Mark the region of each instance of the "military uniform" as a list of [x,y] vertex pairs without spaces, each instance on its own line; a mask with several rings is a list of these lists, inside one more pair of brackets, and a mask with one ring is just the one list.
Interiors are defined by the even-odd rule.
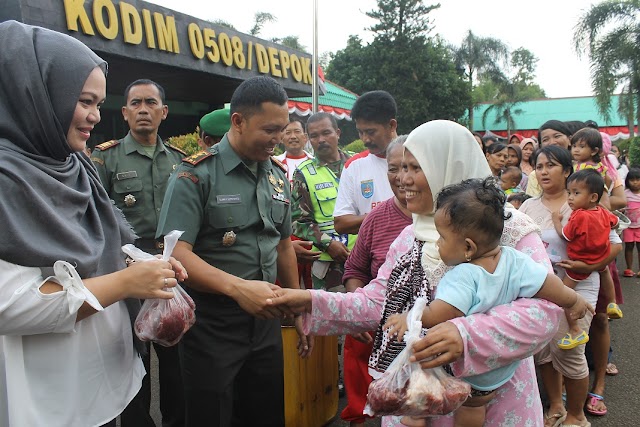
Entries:
[[[185,232],[180,239],[193,245],[193,252],[212,266],[243,279],[275,282],[277,271],[277,244],[291,235],[290,188],[284,172],[273,160],[246,165],[232,148],[225,134],[221,142],[184,160],[170,179],[158,227],[158,238],[176,228]],[[187,288],[196,305],[196,323],[181,340],[180,347],[186,396],[187,426],[210,426],[253,425],[281,427],[284,423],[282,342],[279,319],[267,320],[257,319],[246,312],[232,299],[224,295],[202,292]]]
[[[147,253],[156,254],[162,253],[162,244],[155,240],[156,230],[167,184],[169,177],[186,153],[158,138],[154,148],[146,147],[139,144],[129,132],[125,138],[106,142],[97,146],[90,157],[96,167],[101,181],[110,197],[122,211],[138,236],[135,245]],[[163,420],[163,426],[180,427],[184,426],[184,409],[178,351],[176,347],[165,347],[154,345],[159,360],[160,404]],[[122,427],[156,426],[149,413],[151,391],[149,375],[145,375],[141,390],[122,414]],[[150,372],[150,361],[148,353],[142,358],[148,373]]]
[[333,212],[337,196],[340,176],[345,164],[350,156],[339,150],[340,160],[332,163],[323,163],[317,158],[307,160],[300,164],[294,174],[292,196],[292,211],[294,234],[304,240],[311,241],[314,245],[312,250],[323,252],[318,260],[314,262],[312,270],[313,288],[318,289],[331,289],[341,285],[344,271],[344,263],[335,262],[326,251],[333,240],[338,240],[351,250],[355,244],[356,236],[336,233],[333,221]]
[[107,192],[118,208],[120,208],[140,239],[135,245],[152,254],[162,253],[162,248],[154,244],[157,225],[168,179],[170,175],[186,156],[185,152],[163,141],[158,137],[155,149],[151,155],[145,151],[145,146],[139,144],[129,132],[123,139],[106,142],[97,146],[91,155],[91,159],[96,167],[101,181]]

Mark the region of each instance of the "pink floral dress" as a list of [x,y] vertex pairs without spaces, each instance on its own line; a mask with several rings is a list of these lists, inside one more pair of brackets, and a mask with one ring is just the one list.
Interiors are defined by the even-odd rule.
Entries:
[[[485,427],[540,427],[544,425],[543,414],[532,355],[545,346],[554,335],[563,311],[553,303],[536,299],[520,299],[512,303],[496,307],[488,312],[451,320],[457,327],[463,340],[464,350],[462,357],[450,365],[457,376],[477,375],[521,359],[520,364],[511,380],[498,389],[496,398],[488,405]],[[346,294],[312,291],[312,312],[304,315],[304,332],[318,335],[353,334],[377,329],[384,322],[385,298],[387,291],[387,282],[398,261],[415,246],[412,226],[408,226],[390,247],[386,261],[380,269],[376,278],[365,287]],[[513,217],[506,222],[501,244],[515,248],[527,254],[537,261],[545,264],[551,273],[551,266],[539,235],[537,226],[525,215],[513,210]],[[439,280],[449,268],[442,263],[424,271],[427,284],[419,296],[434,294]],[[389,351],[384,342],[374,350],[369,363],[370,367],[375,367],[380,359],[390,358]],[[453,416],[428,418],[428,425],[448,427],[453,425]],[[382,427],[401,426],[400,417],[383,417]],[[380,372],[370,368],[370,372],[374,378],[380,376]],[[400,307],[399,312],[404,311],[404,307]]]

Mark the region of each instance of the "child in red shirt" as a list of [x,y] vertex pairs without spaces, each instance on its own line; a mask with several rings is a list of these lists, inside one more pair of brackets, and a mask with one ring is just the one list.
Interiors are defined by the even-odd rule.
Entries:
[[[568,205],[574,210],[564,228],[561,223],[562,217],[559,212],[554,212],[552,216],[555,228],[561,238],[567,241],[567,254],[570,259],[584,262],[588,264],[596,264],[607,258],[610,252],[610,243],[609,236],[612,228],[617,227],[619,219],[606,209],[598,205],[604,190],[605,183],[601,175],[595,169],[585,169],[574,173],[567,180]],[[570,329],[566,336],[559,341],[558,346],[562,349],[571,349],[579,345],[584,344],[589,340],[587,333],[579,329],[576,322],[567,317],[567,321]],[[579,273],[572,270],[566,270],[566,275],[563,280],[564,284],[573,289],[578,282],[587,278],[590,274]],[[603,290],[608,295],[614,295],[613,281],[602,280],[602,276],[609,275],[608,266],[600,271],[601,281],[601,286],[611,286],[610,290]]]

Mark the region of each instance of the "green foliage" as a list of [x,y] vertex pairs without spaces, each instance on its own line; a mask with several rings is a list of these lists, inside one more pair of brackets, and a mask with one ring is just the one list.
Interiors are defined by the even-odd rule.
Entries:
[[376,38],[381,38],[390,41],[398,41],[404,39],[408,40],[425,35],[431,30],[431,23],[428,15],[431,11],[440,7],[440,4],[427,6],[422,3],[422,0],[377,0],[378,9],[367,12],[365,14],[379,22],[368,29],[376,34]]
[[167,142],[183,150],[189,155],[193,154],[201,150],[197,142],[198,138],[197,132],[193,132],[188,134],[176,136],[171,137],[167,139]]
[[365,150],[366,148],[364,145],[363,141],[359,139],[357,139],[346,145],[342,150],[355,153],[359,153]]
[[[600,114],[608,121],[611,115],[612,95],[621,85],[626,96],[631,96],[635,98],[635,102],[627,102],[623,104],[628,111],[621,116],[626,117],[635,116],[640,124],[640,42],[640,0],[608,0],[592,6],[581,16],[575,29],[574,37],[575,47],[578,54],[582,54],[586,51],[590,61],[592,84]],[[630,125],[632,130],[633,121]]]
[[301,44],[299,40],[299,36],[290,35],[290,36],[281,37],[277,37],[270,39],[274,42],[290,48],[295,49],[306,52],[307,51],[305,46]]
[[326,70],[328,79],[357,93],[380,89],[388,91],[395,99],[398,105],[398,115],[399,133],[407,133],[426,121],[434,119],[446,119],[455,120],[462,115],[470,97],[466,84],[457,73],[449,51],[438,39],[432,40],[418,37],[411,40],[393,41],[379,37],[365,46],[357,36],[350,36],[346,48],[337,52]]
[[629,139],[629,153],[630,165],[633,167],[640,167],[640,136],[636,136],[636,137]]
[[257,36],[261,31],[264,25],[269,22],[276,22],[277,18],[270,13],[266,12],[256,12],[254,16],[254,23],[253,27],[249,30],[249,34],[253,36]]

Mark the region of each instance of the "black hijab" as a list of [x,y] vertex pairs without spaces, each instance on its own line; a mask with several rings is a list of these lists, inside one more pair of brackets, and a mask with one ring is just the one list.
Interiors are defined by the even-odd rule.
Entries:
[[[43,28],[25,25],[14,21],[0,22],[0,243],[0,259],[23,266],[49,268],[58,260],[64,260],[74,265],[83,279],[114,272],[125,267],[121,245],[132,242],[134,235],[120,211],[113,205],[101,184],[95,168],[83,153],[74,153],[65,139],[81,92],[88,75],[98,66],[106,73],[107,64],[81,42],[69,36]],[[127,301],[130,315],[135,316],[139,302]]]

